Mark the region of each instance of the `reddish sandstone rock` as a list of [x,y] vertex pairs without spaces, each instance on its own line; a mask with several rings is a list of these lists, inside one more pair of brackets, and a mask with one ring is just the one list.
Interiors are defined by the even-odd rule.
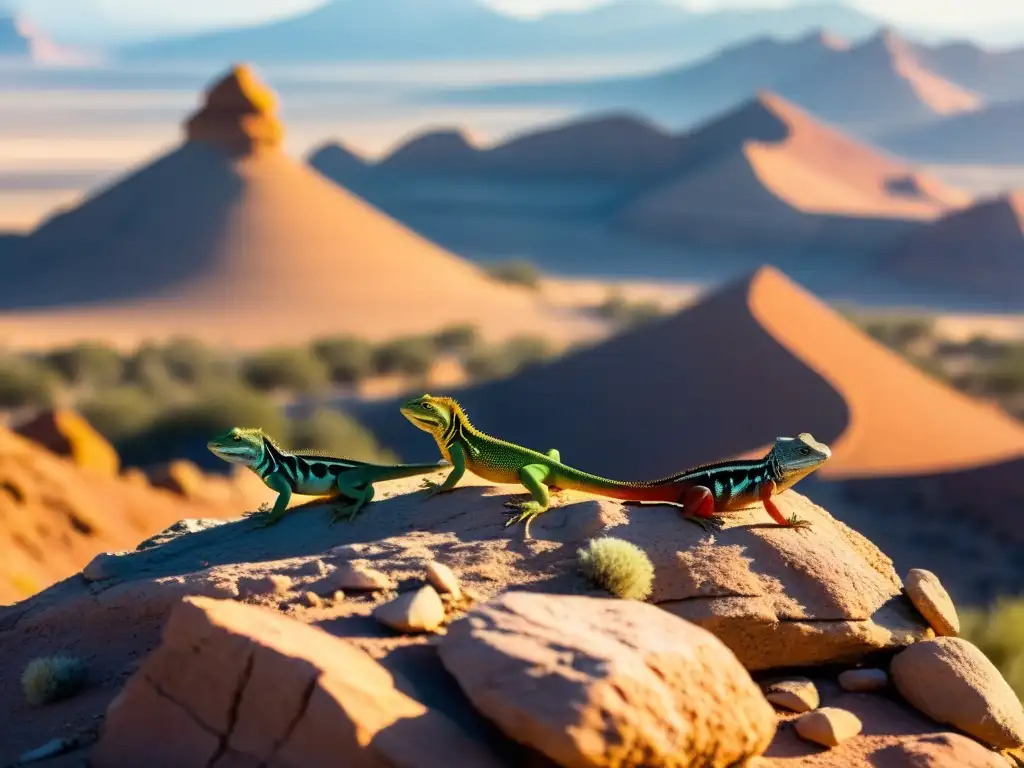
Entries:
[[229,73],[207,91],[205,105],[187,121],[186,130],[188,140],[209,143],[233,154],[249,154],[260,150],[280,147],[284,134],[284,126],[277,116],[277,97],[247,65],[235,65]]
[[517,591],[504,594],[472,610],[465,619],[453,623],[439,647],[440,658],[478,709],[513,739],[536,749],[564,767],[623,768],[646,766],[724,768],[765,752],[777,728],[774,711],[734,654],[711,633],[656,608],[637,601],[539,594]]
[[20,435],[41,445],[53,453],[69,458],[78,467],[91,469],[110,476],[116,476],[120,468],[120,459],[114,447],[78,413],[69,409],[56,409],[43,412],[15,430]]
[[502,764],[494,754],[446,717],[412,699],[400,690],[409,688],[359,649],[314,627],[284,617],[272,611],[227,600],[187,597],[170,615],[161,646],[149,656],[108,710],[100,739],[91,756],[91,766],[99,767],[211,765],[216,756],[225,765],[358,766],[362,767],[443,768],[457,764],[469,768],[496,768]]

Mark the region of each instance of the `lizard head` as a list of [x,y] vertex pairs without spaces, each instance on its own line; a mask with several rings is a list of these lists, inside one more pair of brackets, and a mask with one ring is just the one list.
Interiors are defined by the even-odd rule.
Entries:
[[801,433],[796,438],[786,437],[777,438],[771,450],[783,479],[783,483],[787,488],[815,470],[831,457],[830,448],[823,443],[816,441],[810,433]]
[[257,465],[262,461],[264,452],[264,435],[262,430],[257,428],[252,429],[235,427],[209,441],[207,445],[208,449],[219,457],[227,461],[252,467]]
[[420,397],[412,399],[403,404],[400,409],[403,415],[414,425],[436,437],[440,437],[451,425],[452,419],[458,408],[457,404],[450,398],[442,397],[435,397],[427,394]]

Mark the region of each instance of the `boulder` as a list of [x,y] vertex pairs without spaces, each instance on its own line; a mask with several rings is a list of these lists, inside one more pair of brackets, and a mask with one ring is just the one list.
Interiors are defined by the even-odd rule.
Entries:
[[221,600],[188,597],[174,609],[164,631],[162,643],[147,659],[108,708],[100,738],[91,755],[91,765],[101,768],[120,766],[230,765],[272,765],[331,766],[340,764],[359,766],[443,767],[454,765],[485,768],[502,766],[500,759],[448,718],[405,695],[408,683],[396,679],[365,653],[328,633],[259,607]]
[[113,446],[78,413],[65,407],[41,412],[34,418],[18,426],[15,431],[22,436],[42,446],[51,452],[70,459],[76,466],[96,471],[109,476],[117,476],[120,470],[120,458]]
[[189,118],[186,124],[187,140],[211,144],[231,154],[247,155],[263,150],[280,148],[284,137],[284,125],[277,115],[277,97],[271,89],[263,83],[250,66],[239,63],[207,91],[205,103],[202,108]]
[[731,651],[709,632],[642,602],[590,597],[545,595],[513,590],[475,608],[463,619],[452,623],[439,646],[441,660],[476,707],[512,738],[545,754],[559,765],[575,768],[648,766],[724,768],[764,753],[776,729],[775,712]]

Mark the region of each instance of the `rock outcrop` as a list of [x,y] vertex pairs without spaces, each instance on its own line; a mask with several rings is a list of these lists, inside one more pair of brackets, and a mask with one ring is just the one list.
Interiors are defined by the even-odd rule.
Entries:
[[[760,754],[759,766],[783,766],[796,757],[804,768],[885,766],[882,757],[939,760],[960,755],[982,767],[989,751],[977,742],[946,734],[953,719],[903,695],[897,663],[891,671],[898,686],[880,688],[891,657],[902,660],[958,638],[938,638],[912,604],[888,559],[869,542],[793,491],[778,497],[781,510],[812,521],[810,530],[781,529],[766,522],[758,508],[738,515],[712,538],[667,507],[634,508],[569,492],[532,526],[533,540],[504,525],[503,492],[469,476],[455,494],[426,501],[416,492],[417,478],[381,484],[375,501],[351,524],[330,526],[331,509],[319,502],[297,509],[268,530],[250,518],[211,526],[191,520],[152,538],[135,552],[106,555],[87,577],[72,577],[0,613],[0,705],[9,715],[0,740],[0,764],[32,749],[76,750],[98,766],[180,764],[219,765],[371,765],[572,766],[685,765],[689,756],[720,766]],[[649,602],[616,599],[594,587],[578,569],[577,552],[588,540],[612,534],[647,551],[656,573]],[[73,654],[89,667],[89,685],[78,696],[40,708],[22,702],[15,679],[34,657]],[[807,691],[798,712],[771,706],[761,691],[780,667]],[[932,684],[949,692],[979,684],[957,665],[948,663]],[[954,727],[1001,746],[1013,740],[989,738],[983,710],[971,710]],[[836,675],[865,661],[873,684],[850,693]],[[1005,694],[998,674],[982,683],[987,697]]]
[[15,430],[18,434],[40,445],[55,454],[69,458],[77,466],[112,476],[117,476],[120,468],[120,458],[113,446],[78,413],[65,408],[43,411],[28,421],[18,425]]
[[204,106],[185,123],[187,140],[209,143],[231,154],[252,154],[264,149],[273,149],[281,146],[284,136],[284,126],[277,116],[277,96],[254,73],[248,65],[235,65],[227,75],[217,82],[207,91]]

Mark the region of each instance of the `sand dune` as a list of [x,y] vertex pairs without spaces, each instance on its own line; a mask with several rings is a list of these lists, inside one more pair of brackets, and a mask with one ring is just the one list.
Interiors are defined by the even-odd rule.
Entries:
[[881,224],[933,219],[951,209],[969,203],[969,197],[864,144],[814,119],[811,115],[775,94],[761,91],[755,99],[682,139],[686,161],[677,171],[675,180],[648,193],[621,212],[621,220],[629,229],[645,235],[751,244],[790,244],[826,234],[840,220],[863,219],[863,227],[848,229],[841,237],[862,245],[892,232]]
[[973,111],[983,104],[980,96],[937,75],[921,63],[912,47],[890,30],[884,30],[865,42],[838,55],[822,59],[817,66],[777,85],[778,91],[826,120],[866,129],[915,123],[941,116]]
[[1020,139],[1020,126],[1024,117],[1024,100],[994,104],[978,111],[950,116],[940,121],[886,135],[880,140],[883,145],[906,156],[938,163],[1011,164],[1024,164],[1024,143]]
[[923,229],[910,234],[882,257],[883,267],[897,274],[927,283],[956,287],[996,298],[1021,299],[1024,295],[1024,193],[1017,192],[984,200],[966,210],[955,212]]
[[[833,446],[834,454],[821,476],[836,478],[924,475],[970,469],[1024,457],[1024,429],[1014,420],[931,379],[877,343],[772,267],[763,267],[748,278],[730,284],[667,319],[515,377],[455,392],[480,428],[538,448],[558,447],[567,463],[619,477],[657,477],[699,462],[756,452],[778,436],[808,431]],[[386,442],[402,450],[430,454],[429,441],[401,424],[391,402],[363,413]]]
[[36,345],[95,335],[126,344],[148,337],[184,333],[222,343],[251,346],[307,340],[316,334],[354,332],[371,338],[421,332],[449,323],[474,322],[490,335],[529,331],[554,335],[597,330],[594,324],[549,307],[527,291],[491,281],[479,268],[436,246],[279,150],[283,129],[272,112],[274,99],[248,69],[236,69],[212,88],[202,109],[188,121],[186,143],[92,196],[76,208],[48,220],[26,240],[0,291],[0,336],[14,344]]

